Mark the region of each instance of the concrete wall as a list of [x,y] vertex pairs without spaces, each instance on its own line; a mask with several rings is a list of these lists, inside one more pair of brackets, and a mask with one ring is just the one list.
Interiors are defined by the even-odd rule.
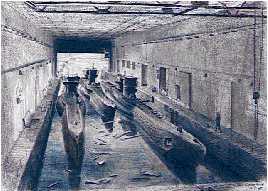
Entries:
[[[176,99],[178,104],[183,105],[189,108],[189,95],[192,94],[191,101],[191,109],[195,112],[199,113],[211,120],[215,119],[216,112],[220,112],[223,126],[231,128],[253,139],[254,125],[254,106],[252,97],[253,87],[254,40],[253,18],[231,18],[193,17],[176,24],[142,32],[133,32],[115,39],[113,53],[113,58],[114,72],[120,71],[121,74],[129,74],[134,75],[141,79],[141,64],[148,64],[148,86],[142,86],[139,80],[139,89],[153,95],[161,93],[159,89],[159,68],[163,67],[167,68],[167,96],[171,99]],[[257,23],[255,47],[257,70],[256,75],[260,82],[259,117],[258,142],[265,144],[266,140],[266,41],[266,19],[264,22],[264,40],[265,44],[262,44],[261,18],[257,18]],[[122,60],[136,63],[135,69],[126,67],[122,67]],[[177,98],[175,85],[179,85],[181,90],[181,98],[179,101]],[[260,46],[264,46],[264,50],[262,53],[262,62],[260,63]],[[189,75],[191,75],[192,87],[190,94],[189,91]],[[156,93],[151,92],[153,87],[157,89]]]
[[34,25],[15,10],[10,7],[4,1],[1,5],[1,34],[1,71],[2,75],[1,79],[2,107],[1,123],[2,153],[2,158],[5,157],[18,137],[23,128],[23,118],[27,118],[35,109],[40,103],[41,99],[45,93],[50,79],[52,79],[52,59],[53,51],[50,45],[52,41],[47,35],[37,29]]

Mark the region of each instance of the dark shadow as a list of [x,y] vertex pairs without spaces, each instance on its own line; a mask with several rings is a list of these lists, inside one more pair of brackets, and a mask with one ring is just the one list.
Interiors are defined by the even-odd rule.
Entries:
[[242,177],[238,174],[234,172],[230,166],[227,166],[223,164],[212,156],[206,156],[203,165],[207,167],[206,168],[214,174],[216,174],[225,182],[231,182],[248,181],[256,181],[258,180],[249,175],[248,176],[247,178]]
[[81,133],[78,139],[73,139],[73,138],[66,130],[62,129],[63,133],[64,146],[67,157],[68,163],[68,171],[69,175],[68,176],[69,184],[71,188],[79,188],[81,177],[80,179],[81,167],[82,167],[85,150],[84,143],[85,145],[85,136],[83,131],[82,135]]
[[137,127],[132,123],[125,117],[122,115],[120,115],[120,120],[121,126],[123,130],[123,131],[127,132],[131,132],[127,135],[132,136],[133,136],[137,134]]
[[152,150],[158,157],[168,168],[183,184],[210,183],[208,182],[212,181],[206,178],[202,180],[202,175],[197,169],[197,164],[205,167],[209,172],[209,176],[217,179],[221,182],[231,182],[255,180],[251,177],[246,179],[233,172],[231,168],[221,163],[217,160],[209,156],[205,156],[204,161],[200,162],[195,165],[189,165],[176,161],[176,157],[172,155],[167,155],[162,153],[160,148],[150,140],[149,135],[146,134],[138,124],[134,124],[126,117],[122,115],[122,119],[128,121],[122,124],[122,128],[126,131],[130,130],[131,126],[135,126],[136,130],[140,133],[145,142],[149,145]]
[[69,186],[72,188],[79,188],[81,179],[80,176],[81,172],[81,168],[85,152],[85,125],[86,105],[84,101],[77,92],[77,88],[79,81],[79,77],[75,76],[76,77],[68,77],[68,80],[62,83],[67,87],[63,95],[59,97],[59,103],[63,106],[62,121],[62,131],[65,151],[67,156],[68,162],[68,170],[69,176],[68,174]]
[[103,109],[103,112],[101,118],[104,125],[107,131],[111,133],[112,131],[113,133],[114,124],[115,112],[116,108],[107,106]]
[[52,105],[48,110],[45,117],[44,121],[45,121],[40,130],[36,138],[36,141],[30,155],[28,160],[24,171],[18,187],[18,190],[37,190],[37,189],[39,182],[39,178],[40,178],[43,167],[45,157],[44,156],[46,150],[49,134],[51,129],[52,121],[54,117],[55,112],[55,108],[56,96],[59,90],[59,86],[57,86],[53,95],[52,101]]
[[142,136],[142,137],[147,144],[149,145],[152,150],[158,157],[168,168],[182,183],[187,184],[191,184],[196,183],[196,166],[194,165],[187,165],[176,162],[175,156],[174,158],[170,155],[166,155],[161,152],[158,146],[151,141],[146,133],[142,131],[142,129],[138,127],[136,127],[138,131]]
[[70,154],[72,153],[69,153],[66,151],[68,162],[68,179],[69,185],[71,189],[78,188],[80,187],[81,177],[81,167],[82,167],[85,150],[84,145],[85,139],[84,141],[84,136],[79,139],[79,143],[77,145],[77,156],[75,157]]

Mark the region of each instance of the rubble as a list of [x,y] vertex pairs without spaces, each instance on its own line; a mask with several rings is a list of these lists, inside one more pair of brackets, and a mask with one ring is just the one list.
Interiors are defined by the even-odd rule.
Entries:
[[108,142],[100,138],[98,138],[96,139],[106,144]]
[[99,130],[98,133],[105,133],[105,131],[103,130]]
[[98,160],[95,162],[99,165],[104,165],[105,164],[105,160]]
[[119,175],[117,174],[112,174],[108,177],[117,177]]
[[72,170],[66,169],[65,168],[65,172],[70,173],[72,172]]
[[108,145],[106,143],[100,142],[95,141],[94,143],[100,145]]
[[100,178],[102,179],[92,180],[87,180],[86,179],[85,184],[97,184],[97,185],[110,183],[112,179],[113,178]]
[[120,139],[119,138],[124,136],[127,135],[132,134],[132,132],[131,131],[127,131],[123,133],[118,135],[116,134],[112,136],[115,137],[116,139]]
[[136,176],[138,177],[134,177],[129,180],[132,181],[137,182],[140,181],[147,181],[151,180],[151,178],[143,176]]
[[97,137],[96,139],[95,137],[94,143],[100,145],[107,145],[107,141],[101,138]]
[[61,182],[55,182],[47,186],[47,188],[51,188],[59,184]]
[[142,171],[141,174],[147,176],[160,177],[161,175],[161,173],[160,172],[156,172],[152,170],[144,170],[146,171]]
[[139,135],[132,135],[134,136],[129,136],[121,138],[120,139],[121,141],[125,141],[126,140],[135,138],[141,136]]

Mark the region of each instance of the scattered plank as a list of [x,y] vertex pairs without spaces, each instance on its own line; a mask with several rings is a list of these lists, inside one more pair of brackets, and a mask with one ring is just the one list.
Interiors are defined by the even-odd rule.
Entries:
[[55,182],[47,186],[47,188],[51,188],[54,187],[60,183],[61,182]]
[[66,169],[65,168],[65,172],[70,173],[72,172],[72,170]]
[[105,131],[103,130],[99,130],[98,133],[105,133]]
[[112,174],[108,177],[117,177],[119,175],[117,174]]
[[139,135],[133,135],[135,136],[130,136],[122,138],[119,140],[124,141],[130,139],[131,139],[141,136]]
[[103,179],[91,180],[87,180],[86,179],[85,184],[97,184],[97,185],[110,183],[112,179],[113,178],[101,178]]
[[104,165],[105,164],[105,160],[96,160],[96,163],[99,165]]
[[127,131],[123,133],[118,135],[114,135],[113,138],[114,136],[117,140],[118,139],[123,136],[128,135],[132,133],[132,131]]
[[107,144],[107,141],[104,140],[100,138],[97,138],[97,140],[101,141],[103,143]]
[[156,172],[151,170],[146,170],[148,171],[142,171],[141,174],[147,176],[160,177],[161,175],[161,173],[160,172]]
[[139,176],[141,177],[134,177],[129,180],[136,182],[141,181],[147,181],[151,180],[151,178],[143,176]]

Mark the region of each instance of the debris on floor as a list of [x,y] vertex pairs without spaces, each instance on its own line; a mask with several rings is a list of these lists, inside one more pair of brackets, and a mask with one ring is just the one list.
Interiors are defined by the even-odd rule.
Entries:
[[109,152],[95,152],[91,151],[92,154],[95,155],[111,155],[113,153]]
[[105,164],[105,160],[96,160],[96,163],[99,165],[104,165]]
[[47,186],[47,188],[51,188],[59,184],[61,182],[55,182]]
[[101,141],[103,143],[107,144],[107,141],[104,140],[100,138],[97,138],[97,140]]
[[113,174],[109,175],[109,177],[117,177],[119,175],[117,174]]
[[73,171],[68,169],[67,169],[63,170],[68,173],[71,173]]
[[95,139],[94,143],[100,145],[107,145],[107,141],[106,141],[103,139],[98,137],[96,138]]
[[119,120],[116,122],[123,124],[124,122],[124,120]]
[[98,127],[94,125],[90,125],[90,127],[96,129],[100,129]]
[[134,138],[141,136],[139,135],[132,135],[134,136],[129,136],[120,138],[121,142],[122,141]]
[[129,180],[135,182],[143,181],[147,181],[151,180],[151,178],[143,176],[136,176],[138,177],[134,177]]
[[114,136],[117,140],[118,139],[123,136],[128,135],[134,133],[130,131],[127,131],[123,133],[118,135],[118,134],[113,135],[113,138]]
[[147,171],[142,171],[141,174],[147,176],[160,177],[161,175],[161,173],[160,172],[156,172],[152,170],[145,170]]
[[99,133],[105,133],[105,131],[104,130],[100,130],[100,131],[97,132]]
[[112,179],[113,178],[100,178],[102,179],[92,180],[87,180],[86,179],[85,184],[97,184],[97,185],[110,183]]

